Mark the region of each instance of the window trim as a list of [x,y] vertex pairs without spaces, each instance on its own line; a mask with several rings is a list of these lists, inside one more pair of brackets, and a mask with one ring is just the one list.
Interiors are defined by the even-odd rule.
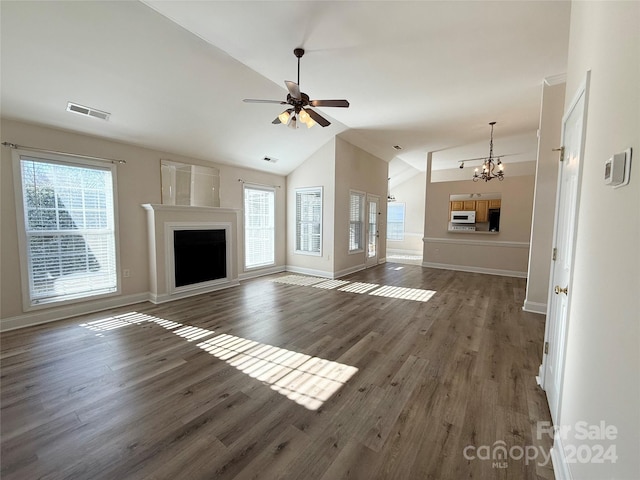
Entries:
[[[349,190],[349,196],[348,213],[349,217],[348,222],[349,235],[347,248],[348,250],[348,254],[359,254],[364,252],[365,250],[364,246],[366,242],[365,233],[365,221],[366,199],[366,193],[358,190]],[[351,197],[354,195],[358,195],[361,199],[360,217],[361,231],[361,239],[360,247],[356,249],[350,250],[350,229],[352,221],[351,218]]]
[[[406,231],[405,233],[406,225],[406,203],[402,202],[396,202],[392,203],[388,202],[387,209],[387,231],[386,240],[390,242],[400,242],[405,241]],[[402,238],[398,239],[399,238],[389,238],[390,229],[389,226],[390,223],[399,223],[397,222],[390,222],[389,219],[390,215],[389,214],[389,207],[392,205],[402,205],[403,216],[402,227],[403,227],[402,232]]]
[[[22,306],[24,312],[39,310],[93,301],[118,296],[122,294],[122,281],[120,263],[120,259],[117,175],[117,169],[115,164],[109,163],[80,156],[75,156],[36,151],[31,151],[27,149],[12,149],[14,193],[19,261],[20,266]],[[54,163],[82,167],[98,167],[104,170],[110,170],[112,178],[115,261],[116,279],[116,291],[60,300],[43,301],[35,304],[31,301],[29,278],[29,265],[24,206],[21,166],[22,157],[34,158],[44,160],[48,163]]]
[[[249,272],[265,268],[271,267],[276,265],[276,205],[277,201],[276,188],[272,187],[248,183],[243,183],[242,187],[242,208],[243,230],[243,272]],[[273,214],[273,262],[248,267],[246,264],[247,255],[246,248],[247,237],[245,200],[245,192],[247,188],[254,190],[260,190],[274,193],[273,194],[274,203]]]
[[[296,254],[322,257],[323,253],[323,226],[324,222],[323,213],[324,212],[323,205],[324,198],[322,185],[317,187],[310,187],[296,188],[294,191],[295,215],[294,226],[295,224],[294,253]],[[318,252],[314,252],[298,250],[298,219],[297,221],[298,213],[298,193],[306,193],[304,192],[319,193],[320,197],[320,231],[319,235],[320,239]]]

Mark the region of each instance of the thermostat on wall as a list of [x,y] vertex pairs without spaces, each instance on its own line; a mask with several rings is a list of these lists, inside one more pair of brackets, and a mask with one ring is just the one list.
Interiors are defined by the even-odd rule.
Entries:
[[631,147],[623,152],[615,154],[605,162],[605,171],[604,180],[605,184],[610,185],[617,188],[628,184],[630,179],[631,151]]

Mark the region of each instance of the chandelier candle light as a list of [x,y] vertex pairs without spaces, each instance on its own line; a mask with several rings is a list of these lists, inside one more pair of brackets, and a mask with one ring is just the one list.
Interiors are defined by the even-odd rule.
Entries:
[[493,129],[496,121],[488,123],[491,127],[490,148],[489,157],[484,159],[481,173],[476,167],[473,177],[473,181],[477,182],[480,178],[486,182],[494,178],[498,178],[501,182],[504,178],[503,165],[500,158],[493,158]]

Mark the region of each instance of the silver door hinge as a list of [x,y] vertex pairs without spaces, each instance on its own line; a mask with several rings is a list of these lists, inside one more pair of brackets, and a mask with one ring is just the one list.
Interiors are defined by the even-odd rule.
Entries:
[[560,153],[560,159],[559,157],[560,162],[563,162],[564,160],[565,147],[563,145],[562,147],[554,149],[552,150],[555,151],[559,151]]
[[557,248],[554,247],[553,250],[552,256],[552,260],[555,261],[557,260]]
[[544,354],[548,354],[549,348],[549,342],[545,342],[544,347]]

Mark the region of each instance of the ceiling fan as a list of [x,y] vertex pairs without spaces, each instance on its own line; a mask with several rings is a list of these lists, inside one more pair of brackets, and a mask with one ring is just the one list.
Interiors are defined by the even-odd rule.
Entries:
[[247,103],[272,103],[290,106],[273,120],[272,124],[283,124],[288,125],[292,128],[297,128],[299,122],[305,123],[309,129],[318,122],[322,127],[326,127],[331,124],[328,120],[309,107],[349,107],[349,102],[346,100],[310,100],[308,95],[300,91],[300,59],[305,53],[304,49],[300,48],[296,48],[293,53],[298,59],[298,82],[285,81],[288,91],[286,101],[251,99],[242,100]]

